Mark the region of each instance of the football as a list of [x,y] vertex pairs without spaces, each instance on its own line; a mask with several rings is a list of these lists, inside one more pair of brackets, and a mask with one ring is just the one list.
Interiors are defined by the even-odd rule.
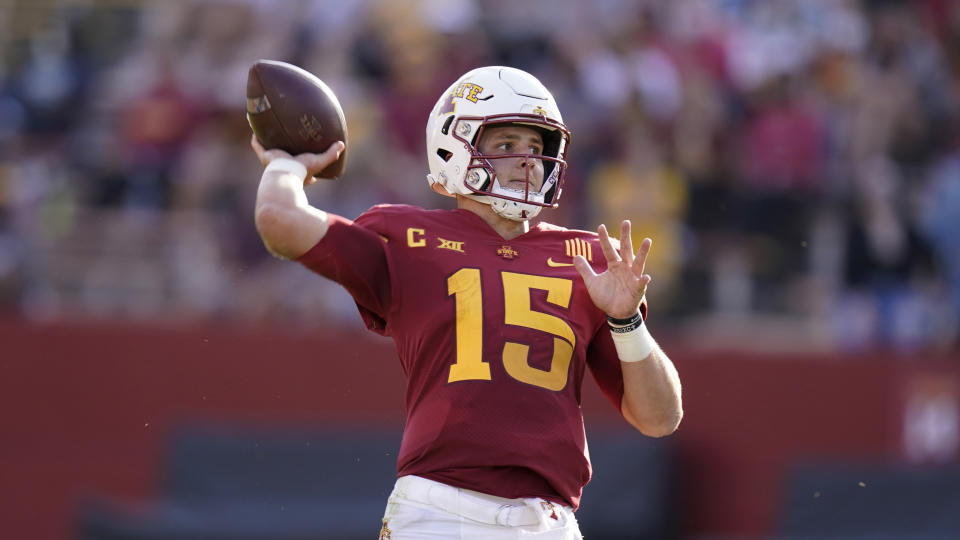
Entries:
[[[250,67],[246,86],[246,108],[248,122],[258,141],[267,149],[275,148],[284,150],[294,156],[303,153],[322,153],[338,140],[347,144],[347,132],[344,114],[335,94],[324,82],[310,72],[289,63],[271,60],[259,60]],[[332,179],[339,177],[344,171],[347,153],[345,148],[338,160],[314,176]]]

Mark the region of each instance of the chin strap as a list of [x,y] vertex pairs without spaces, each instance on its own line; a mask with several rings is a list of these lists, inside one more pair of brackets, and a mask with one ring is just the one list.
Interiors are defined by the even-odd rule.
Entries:
[[532,219],[539,213],[542,208],[541,206],[518,202],[492,197],[486,197],[489,201],[489,203],[494,212],[502,217],[516,221],[524,221]]

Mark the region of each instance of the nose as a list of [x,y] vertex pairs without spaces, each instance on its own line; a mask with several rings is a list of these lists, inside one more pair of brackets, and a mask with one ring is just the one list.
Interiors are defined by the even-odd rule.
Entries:
[[538,160],[530,155],[528,154],[517,158],[518,165],[521,169],[535,166]]

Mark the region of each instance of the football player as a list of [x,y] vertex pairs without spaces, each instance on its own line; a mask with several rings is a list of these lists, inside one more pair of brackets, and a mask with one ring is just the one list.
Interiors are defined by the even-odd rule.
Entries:
[[406,423],[398,459],[398,478],[383,519],[381,537],[396,540],[430,537],[504,539],[539,534],[538,538],[581,538],[574,513],[591,472],[580,405],[581,385],[587,369],[625,419],[643,433],[657,438],[674,432],[682,418],[681,387],[675,367],[651,336],[645,324],[645,292],[651,278],[643,269],[652,244],[648,238],[634,251],[629,221],[622,222],[617,243],[602,224],[595,233],[530,222],[544,207],[554,207],[560,199],[571,137],[551,94],[534,76],[514,68],[495,66],[470,70],[443,92],[429,116],[426,127],[429,186],[438,193],[457,198],[456,210],[432,210],[403,205],[377,204],[353,221],[309,205],[303,188],[344,150],[338,141],[324,153],[293,156],[251,143],[264,167],[257,196],[254,221],[267,249],[278,257],[293,260],[342,285],[351,294],[368,329],[393,338],[406,379]]

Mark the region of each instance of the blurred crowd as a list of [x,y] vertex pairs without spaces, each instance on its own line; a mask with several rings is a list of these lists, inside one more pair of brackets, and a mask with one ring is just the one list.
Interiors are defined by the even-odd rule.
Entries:
[[700,343],[774,344],[859,352],[879,347],[911,352],[957,347],[960,316],[960,3],[949,0],[690,0],[670,2],[650,0],[156,0],[6,0],[0,11],[0,313],[37,320],[102,318],[174,323],[212,321],[300,326],[360,325],[347,293],[294,264],[280,263],[266,253],[253,228],[252,205],[261,169],[250,148],[244,106],[247,69],[258,58],[286,60],[316,73],[338,94],[349,122],[346,176],[308,189],[314,204],[352,218],[379,201],[450,207],[427,188],[424,131],[427,114],[440,93],[461,73],[478,65],[503,64],[531,71],[552,89],[573,136],[570,171],[558,209],[541,214],[548,221],[585,230],[631,218],[637,237],[652,236],[650,301],[661,330],[688,333]]

